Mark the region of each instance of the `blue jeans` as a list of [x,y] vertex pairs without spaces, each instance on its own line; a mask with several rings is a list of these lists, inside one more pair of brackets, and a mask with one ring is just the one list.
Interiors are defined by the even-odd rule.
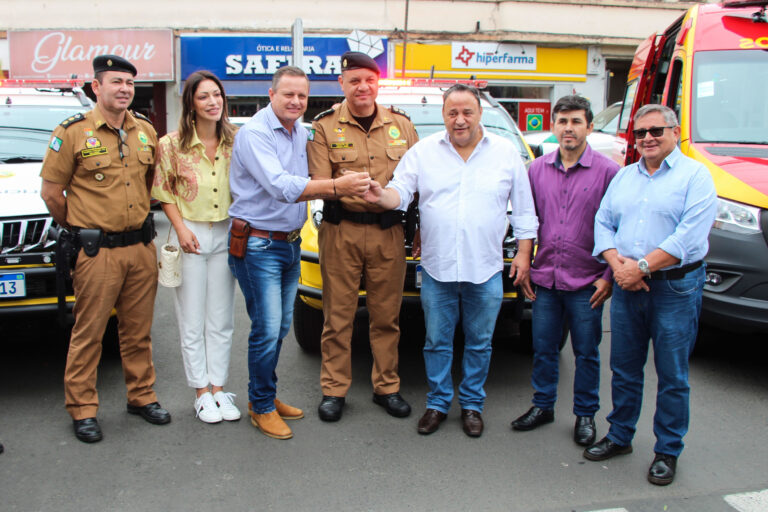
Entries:
[[482,412],[485,398],[484,384],[487,377],[491,356],[491,340],[503,296],[503,290],[501,272],[497,273],[484,283],[476,284],[465,282],[441,282],[434,279],[424,270],[422,276],[421,301],[425,313],[426,339],[423,351],[428,384],[430,389],[427,395],[427,407],[447,414],[453,398],[453,384],[451,374],[454,332],[461,313],[465,340],[462,367],[463,378],[459,388],[459,401],[461,408]]
[[250,237],[248,241],[246,256],[242,259],[229,255],[229,265],[243,293],[251,323],[251,328],[248,341],[249,397],[253,410],[258,414],[269,413],[275,409],[274,402],[276,391],[277,376],[275,372],[283,339],[289,332],[300,271],[300,239],[291,243],[278,240]]
[[532,307],[533,357],[532,385],[535,391],[533,401],[534,406],[549,410],[553,409],[556,401],[559,371],[559,346],[565,321],[569,326],[572,346],[575,357],[574,398],[573,413],[578,416],[593,416],[599,408],[599,346],[602,336],[602,306],[592,309],[589,301],[596,289],[592,286],[578,291],[562,291],[536,286],[536,298]]
[[631,444],[641,410],[644,374],[643,370],[648,354],[649,338],[652,339],[655,365],[658,378],[658,384],[653,429],[657,440],[654,449],[656,453],[678,456],[683,450],[683,436],[687,433],[689,421],[689,405],[688,360],[695,343],[702,301],[705,270],[701,267],[676,280],[649,280],[650,291],[627,292],[614,284],[611,308],[611,328],[612,332],[611,355],[613,410],[607,418],[611,425],[607,438],[621,445]]

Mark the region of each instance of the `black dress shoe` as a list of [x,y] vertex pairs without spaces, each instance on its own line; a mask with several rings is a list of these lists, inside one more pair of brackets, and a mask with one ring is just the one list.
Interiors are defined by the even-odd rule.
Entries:
[[0,443],[0,454],[4,452],[4,445],[3,447],[2,443]]
[[590,446],[595,442],[596,434],[596,428],[593,416],[577,416],[574,428],[574,441],[581,446]]
[[342,415],[342,410],[345,403],[345,397],[324,396],[324,395],[318,409],[319,416],[322,421],[331,422],[338,421]]
[[411,406],[402,398],[400,394],[396,392],[396,393],[381,395],[374,393],[373,396],[373,402],[385,408],[386,411],[391,415],[397,417],[407,417],[411,412]]
[[150,423],[160,425],[170,423],[171,419],[170,413],[166,410],[162,408],[158,402],[154,402],[143,406],[137,406],[129,404],[127,406],[128,413],[138,415]]
[[653,484],[658,485],[669,485],[674,479],[676,471],[676,467],[677,457],[670,455],[657,453],[649,469],[648,476],[648,481]]
[[427,435],[436,432],[441,424],[446,418],[446,414],[437,410],[428,408],[422,417],[419,421],[417,430],[419,434]]
[[606,436],[598,442],[589,447],[584,450],[583,455],[586,459],[594,461],[600,461],[608,459],[617,455],[628,454],[633,451],[631,445],[625,446],[617,444],[609,440]]
[[73,420],[74,432],[77,439],[86,443],[94,443],[102,440],[103,436],[97,419],[94,417],[77,420]]
[[521,431],[527,431],[532,430],[543,424],[552,423],[554,420],[554,411],[542,409],[536,406],[533,406],[524,414],[512,422],[511,425],[513,429]]
[[463,430],[466,435],[472,437],[480,437],[483,431],[484,426],[481,414],[477,411],[474,410],[462,409],[461,414],[463,425]]

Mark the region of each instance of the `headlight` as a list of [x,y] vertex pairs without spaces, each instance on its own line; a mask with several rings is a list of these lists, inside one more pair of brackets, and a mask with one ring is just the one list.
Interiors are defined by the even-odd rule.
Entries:
[[759,221],[760,210],[758,208],[737,203],[720,198],[718,198],[718,206],[717,215],[714,223],[714,227],[720,229],[737,233],[746,234],[761,233]]
[[322,222],[323,199],[317,199],[309,201],[310,216],[314,225],[317,230]]

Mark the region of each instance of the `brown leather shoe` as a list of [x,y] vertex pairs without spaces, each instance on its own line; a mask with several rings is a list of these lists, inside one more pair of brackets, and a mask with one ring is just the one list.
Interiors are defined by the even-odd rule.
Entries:
[[478,437],[482,434],[484,426],[481,414],[477,411],[474,410],[462,409],[461,416],[463,423],[463,429],[466,435],[473,437]]
[[251,413],[251,423],[267,436],[277,439],[288,439],[293,436],[292,431],[280,416],[278,412],[275,410],[269,413],[263,414]]
[[434,409],[428,408],[419,421],[417,430],[419,434],[427,435],[436,432],[441,424],[446,418],[446,414]]
[[274,403],[277,411],[281,418],[285,420],[295,420],[303,418],[304,414],[302,410],[298,408],[289,405],[282,402],[278,399],[274,399]]

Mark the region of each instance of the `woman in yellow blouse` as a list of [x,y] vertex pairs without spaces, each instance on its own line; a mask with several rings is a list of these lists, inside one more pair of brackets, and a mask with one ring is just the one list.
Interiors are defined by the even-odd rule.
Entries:
[[188,76],[182,95],[182,114],[178,131],[170,133],[160,139],[152,195],[163,203],[162,207],[173,227],[182,250],[182,284],[175,289],[175,307],[180,332],[182,353],[188,385],[196,389],[197,395],[194,405],[198,418],[207,423],[238,420],[241,414],[233,402],[234,394],[225,392],[223,388],[227,381],[234,322],[233,310],[234,280],[227,263],[228,245],[228,209],[230,205],[229,170],[232,148],[236,127],[228,121],[226,96],[220,80],[210,72],[198,71]]

